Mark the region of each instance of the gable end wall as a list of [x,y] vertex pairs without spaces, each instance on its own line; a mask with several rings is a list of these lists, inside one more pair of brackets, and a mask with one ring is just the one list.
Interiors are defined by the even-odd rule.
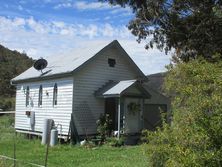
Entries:
[[[39,132],[42,132],[44,120],[46,118],[55,120],[55,125],[60,124],[62,126],[58,126],[58,132],[63,135],[67,135],[68,133],[70,122],[72,110],[72,104],[73,98],[72,94],[73,90],[73,78],[64,78],[58,79],[47,80],[39,82],[31,82],[17,85],[16,96],[16,103],[15,124],[15,128],[20,130],[24,130],[28,131],[31,130]],[[30,118],[26,115],[26,111],[35,111],[35,124],[34,129],[31,129],[30,124]],[[28,85],[30,89],[30,97],[33,105],[26,106],[26,96],[24,90]],[[55,83],[57,83],[58,91],[57,102],[57,106],[53,106],[53,89]],[[41,84],[43,89],[42,105],[40,108],[38,105],[39,87]],[[60,131],[60,127],[62,128]]]
[[[100,88],[106,83],[110,80],[116,81],[133,79],[137,78],[140,74],[133,67],[132,68],[122,54],[114,47],[108,49],[100,55],[96,56],[94,60],[89,63],[82,69],[74,75],[74,83],[73,107],[74,119],[77,130],[79,135],[92,134],[96,134],[96,122],[101,114],[104,113],[105,106],[104,105],[104,99],[95,97],[94,92]],[[108,58],[112,58],[116,60],[116,64],[115,67],[109,67]]]

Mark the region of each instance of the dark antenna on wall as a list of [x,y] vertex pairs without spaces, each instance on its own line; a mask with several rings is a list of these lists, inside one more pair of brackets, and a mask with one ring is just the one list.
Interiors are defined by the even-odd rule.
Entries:
[[36,61],[35,62],[33,66],[36,70],[41,71],[42,74],[42,70],[47,67],[48,63],[47,60],[46,60],[42,58],[41,58]]

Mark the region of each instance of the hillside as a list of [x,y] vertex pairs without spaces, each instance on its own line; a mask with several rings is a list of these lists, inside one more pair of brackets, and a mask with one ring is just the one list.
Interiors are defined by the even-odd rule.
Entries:
[[8,49],[1,45],[0,46],[0,108],[4,109],[8,109],[13,108],[13,104],[9,104],[14,102],[11,101],[11,98],[15,96],[15,87],[10,85],[10,80],[19,74],[24,71],[28,68],[32,66],[33,62],[33,59],[29,58],[26,54],[22,53],[20,53],[17,51],[13,51]]

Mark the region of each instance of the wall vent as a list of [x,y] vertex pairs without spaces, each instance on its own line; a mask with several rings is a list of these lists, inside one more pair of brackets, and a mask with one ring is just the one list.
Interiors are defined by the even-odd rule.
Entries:
[[116,61],[115,59],[109,58],[108,61],[109,66],[111,67],[115,67]]

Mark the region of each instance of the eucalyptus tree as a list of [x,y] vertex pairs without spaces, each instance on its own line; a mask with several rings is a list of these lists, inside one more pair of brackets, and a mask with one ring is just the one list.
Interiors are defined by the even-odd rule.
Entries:
[[158,49],[163,50],[167,53],[174,48],[175,50],[175,55],[181,60],[186,62],[192,58],[196,58],[201,56],[208,60],[214,60],[213,54],[217,53],[222,54],[222,0],[100,0],[100,1],[109,3],[112,5],[119,5],[122,7],[130,7],[135,17],[129,22],[128,27],[137,38],[138,42],[145,40],[146,42],[145,49],[151,48],[155,45]]

